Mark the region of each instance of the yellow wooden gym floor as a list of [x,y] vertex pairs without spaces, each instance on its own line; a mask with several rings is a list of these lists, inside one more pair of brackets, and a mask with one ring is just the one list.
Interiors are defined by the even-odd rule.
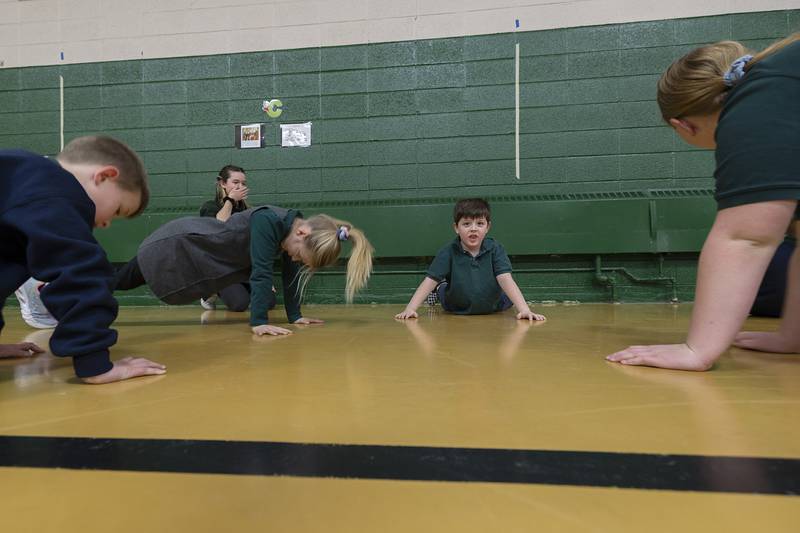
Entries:
[[[252,338],[245,313],[205,312],[198,307],[122,308],[116,327],[121,335],[113,356],[142,355],[168,365],[168,375],[99,386],[78,385],[69,362],[46,354],[33,359],[0,361],[0,531],[5,532],[421,532],[797,532],[800,524],[800,356],[772,355],[731,349],[709,373],[694,373],[627,367],[604,362],[603,356],[630,344],[680,342],[688,322],[690,305],[593,305],[536,307],[550,319],[544,324],[517,323],[512,314],[460,317],[422,308],[418,321],[395,322],[392,317],[404,306],[304,306],[304,315],[327,320],[325,326],[290,326],[296,333],[286,337]],[[2,343],[32,340],[46,347],[49,332],[27,329],[14,308],[6,308]],[[749,319],[748,328],[767,331],[778,327],[773,319]],[[281,309],[273,314],[276,324],[284,319]]]

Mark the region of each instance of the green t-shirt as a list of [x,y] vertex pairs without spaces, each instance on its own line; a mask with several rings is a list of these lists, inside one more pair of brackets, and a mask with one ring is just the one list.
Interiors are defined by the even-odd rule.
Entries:
[[284,304],[288,320],[292,323],[301,317],[299,296],[297,291],[300,265],[292,260],[288,254],[281,249],[281,243],[290,232],[294,219],[302,216],[298,211],[290,210],[283,219],[274,211],[268,208],[255,210],[250,219],[250,251],[252,267],[250,279],[251,292],[250,315],[250,325],[255,326],[268,324],[268,314],[269,295],[273,287],[273,275],[275,258],[280,254]]
[[757,62],[745,75],[737,86],[730,90],[723,107],[716,131],[716,198],[719,209],[754,203],[777,200],[800,200],[800,40]]
[[458,237],[438,251],[427,272],[427,276],[438,282],[447,281],[448,285],[445,294],[448,306],[457,314],[488,314],[497,311],[502,294],[502,290],[496,279],[498,275],[512,272],[511,263],[502,245],[487,237],[483,241],[478,255],[474,257],[464,249]]

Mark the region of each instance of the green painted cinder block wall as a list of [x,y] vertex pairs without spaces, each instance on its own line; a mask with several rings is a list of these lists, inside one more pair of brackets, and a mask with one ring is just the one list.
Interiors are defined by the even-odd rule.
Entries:
[[[800,28],[800,10],[789,10],[467,37],[195,57],[0,69],[0,147],[20,147],[47,154],[58,152],[59,130],[58,75],[65,76],[65,139],[101,131],[123,139],[141,153],[151,177],[152,199],[148,213],[191,214],[213,194],[214,178],[219,167],[230,162],[247,168],[252,203],[302,204],[350,202],[379,205],[383,201],[422,202],[475,195],[508,198],[530,195],[561,195],[704,189],[712,188],[713,154],[683,145],[661,121],[653,95],[657,77],[672,60],[699,44],[733,37],[757,48]],[[694,256],[624,256],[609,248],[604,259],[633,262],[643,275],[656,275],[675,259],[682,270],[694,264]],[[313,146],[307,149],[279,148],[279,123],[313,122]],[[241,151],[233,147],[234,124],[266,123],[267,148]],[[514,45],[520,47],[520,179],[515,179],[514,118]],[[390,275],[375,276],[374,291],[402,301],[419,278],[401,283]],[[610,289],[589,279],[573,297],[602,300],[611,298]],[[103,241],[114,259],[127,247],[112,244],[127,233],[122,220]],[[261,109],[262,99],[280,98],[286,106],[280,119],[269,119]],[[532,273],[527,286],[545,299],[564,295],[551,282],[540,286]],[[426,260],[387,253],[393,268],[417,268]],[[539,265],[543,256],[511,248],[521,264]],[[581,260],[582,268],[594,268],[594,255],[580,256],[580,245],[568,261]],[[585,279],[583,272],[564,270],[554,276],[567,280]],[[644,289],[641,299],[663,299],[660,290]],[[409,231],[427,233],[432,229],[418,224]],[[398,226],[414,225],[414,219],[399,218]],[[333,275],[329,284],[339,284],[341,276]],[[691,281],[682,293],[690,298]]]

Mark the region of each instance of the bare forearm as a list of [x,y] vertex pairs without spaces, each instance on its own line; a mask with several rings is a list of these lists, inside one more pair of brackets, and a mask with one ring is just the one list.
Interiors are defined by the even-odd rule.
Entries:
[[[780,332],[785,338],[795,340],[800,340],[800,253],[796,248],[792,255],[789,265],[789,271],[787,277],[787,285],[784,302]],[[800,236],[800,227],[797,231],[798,238]]]
[[415,311],[425,300],[428,294],[436,288],[438,282],[427,276],[421,283],[407,305],[406,309],[408,310]]
[[510,273],[498,275],[496,279],[501,288],[514,305],[517,311],[521,313],[528,310],[529,308],[524,296],[516,283],[513,279]]
[[228,201],[224,201],[223,205],[216,215],[217,220],[225,222],[229,219],[232,213],[233,206],[232,202]]
[[689,347],[708,361],[713,361],[729,347],[747,316],[767,266],[777,246],[776,242],[759,242],[738,239],[712,230],[702,250],[699,263],[695,301],[687,342]]

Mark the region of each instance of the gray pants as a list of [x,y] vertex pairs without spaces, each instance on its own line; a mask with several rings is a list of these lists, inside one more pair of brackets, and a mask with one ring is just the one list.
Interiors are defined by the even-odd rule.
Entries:
[[227,308],[231,311],[240,312],[244,311],[249,307],[250,301],[250,295],[249,284],[233,284],[219,291],[219,296]]
[[[243,283],[229,286],[219,291],[219,295],[228,310],[238,312],[244,311],[249,307],[250,301],[250,287],[249,283]],[[269,296],[268,309],[273,309],[276,304],[276,298],[274,292],[270,292]]]

